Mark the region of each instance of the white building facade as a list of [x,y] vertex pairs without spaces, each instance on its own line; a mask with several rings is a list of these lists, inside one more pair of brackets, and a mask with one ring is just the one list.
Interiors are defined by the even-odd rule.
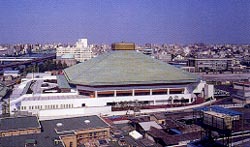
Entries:
[[72,47],[68,46],[69,47],[58,47],[56,51],[56,54],[59,59],[62,55],[68,54],[73,55],[76,60],[80,62],[83,62],[92,58],[93,56],[92,50],[92,46],[89,46],[87,40],[88,39],[79,39],[76,43],[76,45]]

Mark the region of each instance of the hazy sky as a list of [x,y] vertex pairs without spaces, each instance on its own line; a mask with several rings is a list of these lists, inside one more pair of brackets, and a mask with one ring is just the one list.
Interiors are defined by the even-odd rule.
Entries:
[[180,43],[184,44],[201,42],[206,43],[236,43],[241,44],[250,43],[250,0],[66,0],[9,0],[0,0],[0,43],[50,43],[54,42],[73,43],[79,38],[87,37],[90,43],[109,43],[123,41],[136,42],[134,43],[143,44],[148,42],[153,43]]

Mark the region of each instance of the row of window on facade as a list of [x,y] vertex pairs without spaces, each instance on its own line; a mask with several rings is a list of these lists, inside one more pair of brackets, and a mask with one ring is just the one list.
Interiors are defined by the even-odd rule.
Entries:
[[124,91],[116,91],[116,93],[114,91],[109,91],[99,92],[97,93],[98,97],[111,97],[115,95],[115,93],[117,97],[118,96],[135,96],[152,95],[159,95],[176,94],[184,94],[184,89],[171,89],[170,88],[169,93],[167,89],[162,89],[158,90],[151,90],[153,91],[147,90],[134,90],[134,93],[132,90]]
[[69,108],[73,108],[73,104],[62,104],[58,105],[60,104],[57,104],[53,105],[43,105],[45,106],[41,105],[27,106],[21,106],[21,110],[34,110],[49,109],[62,109]]
[[[149,90],[151,89],[143,90],[127,90],[119,91],[121,90],[113,91],[98,91],[96,96],[99,97],[112,97],[129,96],[135,96],[152,95],[160,95],[177,94],[184,94],[185,90],[185,88],[181,88],[177,89],[177,88],[175,89],[159,89]],[[90,97],[95,97],[94,94],[95,96],[94,92],[90,91],[79,90],[79,92],[81,95],[92,96]]]
[[0,137],[14,136],[25,135],[29,134],[40,133],[40,130],[35,129],[31,129],[29,130],[25,130],[13,131],[0,133]]
[[108,135],[107,132],[108,131],[99,131],[97,132],[93,132],[82,134],[77,136],[77,139],[90,138],[94,137],[95,138],[102,136],[104,136]]

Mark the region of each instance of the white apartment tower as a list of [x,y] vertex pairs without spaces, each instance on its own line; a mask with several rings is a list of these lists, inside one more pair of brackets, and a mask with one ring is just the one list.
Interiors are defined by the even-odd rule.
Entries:
[[56,51],[57,57],[58,58],[59,58],[63,55],[68,54],[74,55],[74,57],[77,61],[82,62],[83,62],[92,58],[92,53],[91,46],[88,46],[87,40],[85,37],[84,39],[80,39],[77,41],[75,46],[71,47],[70,46],[66,47],[58,47]]

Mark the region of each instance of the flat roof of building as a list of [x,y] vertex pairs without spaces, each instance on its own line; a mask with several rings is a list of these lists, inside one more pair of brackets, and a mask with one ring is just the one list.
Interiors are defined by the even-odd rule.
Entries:
[[35,116],[26,116],[28,117],[24,116],[26,117],[15,117],[1,118],[0,121],[0,132],[3,132],[13,130],[21,130],[31,128],[41,128],[40,124],[37,117]]
[[[6,137],[2,137],[1,139],[0,146],[7,147],[16,147],[25,146],[25,143],[30,142],[30,140],[34,140],[31,142],[35,142],[35,146],[38,147],[64,147],[64,146],[61,141],[57,142],[59,144],[55,144],[55,140],[60,140],[58,133],[57,135],[54,129],[54,125],[51,125],[51,123],[47,121],[41,121],[41,125],[43,129],[42,129],[41,133],[24,135],[12,136]],[[27,125],[27,123],[22,124],[25,125]],[[16,120],[21,118],[19,117]],[[16,123],[17,125],[20,123]]]
[[144,129],[142,130],[149,131],[151,127],[154,127],[158,129],[162,129],[162,127],[154,121],[151,121],[147,122],[140,122],[139,125]]
[[48,100],[67,100],[78,99],[89,98],[89,97],[82,95],[70,95],[63,93],[55,93],[57,94],[52,94],[48,95],[50,94],[43,95],[37,94],[39,95],[34,95],[31,97],[25,97],[24,96],[23,101],[33,101]]
[[[58,143],[59,144],[55,144],[55,141],[60,139],[59,136],[65,134],[63,133],[70,134],[74,132],[74,131],[81,130],[86,130],[98,128],[104,128],[109,127],[109,125],[99,117],[95,115],[91,116],[85,116],[70,118],[40,121],[42,128],[41,133],[24,135],[26,134],[16,136],[2,137],[1,139],[0,146],[9,147],[16,147],[25,146],[25,143],[30,142],[35,143],[37,147],[62,147],[64,146],[60,140]],[[27,117],[16,117],[11,119],[13,120],[7,120],[12,123],[10,124],[15,124],[15,128],[26,128],[29,126],[34,126],[34,122],[38,122],[37,117],[33,116],[29,116]],[[14,126],[4,123],[5,127],[9,128],[13,128]],[[0,129],[2,129],[2,120],[1,122]]]
[[97,128],[105,128],[110,126],[104,121],[104,120],[99,117],[95,115],[91,116],[86,116],[70,118],[59,119],[53,120],[49,120],[45,122],[49,122],[55,129],[58,134],[62,134],[70,132],[74,133],[72,132],[76,131],[85,130]]
[[65,69],[64,72],[65,76],[70,83],[78,85],[98,86],[107,85],[111,86],[116,85],[133,85],[156,84],[167,84],[186,83],[197,82],[199,79],[193,74],[184,71],[166,63],[156,59],[150,57],[139,52],[126,50],[116,50],[99,56],[82,63],[75,65]]
[[213,106],[209,107],[205,106],[206,107],[194,108],[194,110],[199,111],[213,111],[217,113],[220,113],[225,114],[230,116],[234,116],[241,115],[242,113],[237,111],[226,108],[225,108],[218,106]]

